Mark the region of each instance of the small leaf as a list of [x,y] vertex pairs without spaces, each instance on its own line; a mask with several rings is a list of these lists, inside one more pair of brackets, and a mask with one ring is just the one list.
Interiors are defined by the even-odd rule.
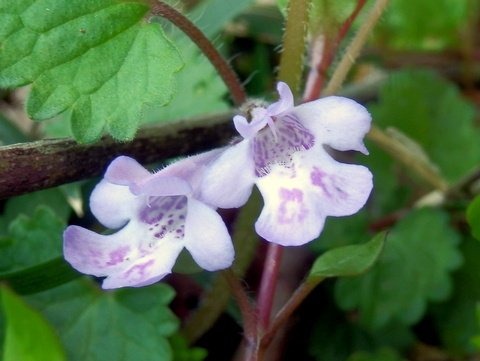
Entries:
[[4,346],[3,361],[60,361],[67,360],[58,338],[51,326],[40,314],[25,303],[21,298],[16,295],[6,287],[2,285],[1,290],[3,310],[7,320],[6,332]]
[[0,21],[5,27],[0,33],[2,52],[0,59],[0,87],[16,87],[33,83],[26,105],[27,113],[35,120],[46,120],[68,110],[73,134],[79,142],[88,143],[97,141],[106,126],[114,138],[121,140],[132,140],[142,117],[142,108],[146,105],[159,107],[169,102],[175,90],[173,74],[181,69],[183,62],[176,48],[166,37],[158,24],[148,24],[141,19],[150,11],[148,5],[142,3],[112,0],[5,0],[0,6]]
[[331,277],[354,276],[359,275],[365,272],[373,266],[382,252],[385,241],[386,233],[382,232],[375,236],[372,240],[367,243],[359,245],[351,245],[329,250],[317,258],[310,272],[309,279],[320,277]]
[[479,240],[480,240],[480,195],[479,195],[471,202],[467,209],[467,221],[471,229],[471,232],[472,236]]

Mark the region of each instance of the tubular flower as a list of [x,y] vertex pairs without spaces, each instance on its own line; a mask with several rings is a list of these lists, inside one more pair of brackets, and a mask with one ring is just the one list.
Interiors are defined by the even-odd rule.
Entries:
[[279,82],[277,87],[281,99],[266,108],[258,107],[251,111],[252,119],[249,123],[245,117],[238,115],[233,118],[236,129],[244,139],[221,153],[206,169],[201,186],[203,200],[212,205],[223,208],[233,208],[242,206],[251,194],[253,185],[257,185],[264,199],[264,207],[255,225],[257,233],[266,240],[287,246],[304,244],[318,237],[322,230],[327,216],[344,216],[356,213],[366,202],[373,186],[371,172],[365,166],[339,163],[326,152],[325,145],[340,151],[354,150],[369,154],[362,141],[370,127],[371,117],[364,107],[350,99],[334,96],[317,100],[294,107],[293,96],[286,83]]
[[153,284],[171,272],[178,256],[184,247],[190,252],[194,260],[203,268],[210,271],[227,268],[233,261],[234,251],[229,234],[221,218],[214,209],[198,200],[198,185],[205,165],[220,152],[220,149],[184,159],[154,174],[149,172],[133,159],[125,156],[118,157],[110,164],[103,179],[95,188],[90,199],[91,211],[105,227],[120,230],[110,235],[101,235],[78,226],[69,226],[64,233],[64,257],[74,268],[83,273],[106,278],[103,282],[102,288],[109,289],[128,286],[137,287]]

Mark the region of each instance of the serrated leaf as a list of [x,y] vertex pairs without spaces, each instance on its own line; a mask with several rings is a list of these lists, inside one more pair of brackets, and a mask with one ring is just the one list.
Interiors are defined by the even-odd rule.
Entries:
[[[307,324],[311,324],[312,328],[306,341],[309,355],[315,360],[322,361],[345,361],[352,353],[362,350],[375,350],[385,347],[390,347],[396,349],[409,349],[415,344],[415,337],[413,333],[407,326],[397,323],[392,323],[378,330],[372,331],[366,330],[357,323],[355,317],[341,312],[331,303],[327,294],[321,294],[321,298],[322,312],[310,312]],[[314,310],[318,306],[319,298],[317,298],[312,305]]]
[[142,288],[124,289],[116,291],[102,292],[97,285],[83,279],[62,286],[44,293],[28,297],[31,302],[52,324],[59,335],[64,346],[69,361],[133,360],[152,361],[171,361],[172,353],[169,343],[168,338],[178,330],[179,322],[167,306],[174,296],[174,292],[168,285],[160,284]]
[[464,258],[464,262],[462,266],[454,275],[454,281],[455,291],[448,301],[436,306],[432,310],[432,316],[443,345],[450,351],[455,354],[469,354],[475,352],[471,342],[471,338],[479,334],[479,330],[475,315],[477,306],[480,299],[480,274],[478,271],[478,261],[480,258],[480,243],[471,237],[466,237],[462,240],[461,249]]
[[0,59],[0,86],[13,87],[34,83],[26,104],[27,113],[35,120],[46,120],[68,110],[73,133],[77,140],[84,143],[95,142],[101,135],[106,126],[112,136],[120,140],[132,140],[139,125],[144,105],[163,106],[169,101],[174,91],[174,81],[172,77],[183,65],[179,54],[174,46],[164,35],[158,24],[148,24],[141,21],[150,8],[141,2],[121,2],[114,0],[76,0],[72,1],[44,0],[5,0],[0,6],[0,22],[6,25],[4,31],[0,33],[2,52]]
[[52,209],[45,206],[39,206],[33,213],[32,217],[22,214],[10,223],[7,236],[0,237],[0,248],[2,256],[0,260],[0,280],[8,283],[15,292],[22,294],[29,294],[44,291],[79,277],[78,273],[65,262],[62,255],[62,246],[63,242],[62,235],[65,228],[65,223],[55,215]]
[[1,291],[3,310],[7,320],[3,354],[2,361],[61,361],[66,360],[64,352],[58,338],[50,324],[36,311],[26,304],[21,298],[17,296],[5,286],[1,286]]
[[459,239],[458,234],[449,226],[447,214],[439,211],[428,209],[419,209],[412,212],[397,223],[389,235],[388,241],[378,263],[365,275],[351,279],[343,278],[337,281],[335,291],[335,297],[339,306],[344,310],[358,310],[359,320],[364,326],[370,329],[378,329],[393,320],[409,325],[415,323],[423,316],[428,301],[438,301],[446,299],[452,291],[451,271],[459,266],[462,258],[457,246]]
[[313,265],[308,278],[313,279],[320,277],[335,277],[356,276],[365,272],[373,266],[382,252],[385,241],[386,232],[382,232],[377,235],[370,241],[364,244],[356,245],[350,245],[329,250],[316,259]]
[[[381,86],[378,103],[369,107],[370,112],[377,125],[383,128],[392,127],[398,129],[420,145],[431,159],[440,169],[446,180],[454,182],[480,163],[480,130],[474,126],[475,108],[461,96],[458,89],[451,83],[441,78],[433,72],[420,70],[402,70],[392,74],[386,82]],[[391,162],[384,162],[383,169],[391,169]],[[372,163],[371,157],[366,157],[366,163]]]
[[29,217],[25,215],[21,214],[10,224],[8,231],[8,237],[2,238],[0,242],[0,246],[2,249],[2,257],[0,260],[0,272],[12,272],[49,260],[51,260],[62,255],[62,234],[66,224],[58,218],[56,216],[51,209],[45,206],[40,206],[35,211],[33,217]]
[[467,221],[471,229],[472,236],[479,240],[480,240],[480,195],[479,195],[471,202],[467,209]]
[[65,222],[70,218],[71,210],[66,198],[60,188],[51,188],[44,190],[35,192],[8,199],[5,204],[2,214],[0,217],[0,235],[7,235],[9,224],[20,215],[22,214],[28,217],[33,217],[35,212],[38,207],[47,205],[55,214],[59,218]]
[[[413,0],[398,0],[389,4],[389,11],[386,12],[377,30],[384,44],[386,40],[391,47],[402,49],[437,50],[458,44],[459,38],[458,33],[463,25],[467,22],[469,1],[467,0],[423,0],[420,2]],[[428,14],[428,21],[425,21],[425,14]]]
[[187,342],[181,335],[177,334],[170,337],[169,341],[172,348],[173,354],[173,361],[202,361],[206,358],[208,354],[207,350],[197,347],[189,348]]

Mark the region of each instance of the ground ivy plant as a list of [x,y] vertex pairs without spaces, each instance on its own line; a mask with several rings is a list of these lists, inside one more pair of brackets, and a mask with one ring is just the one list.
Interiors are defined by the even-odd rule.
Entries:
[[[476,88],[473,35],[480,8],[469,0],[429,0],[416,7],[408,0],[296,0],[271,2],[216,0],[171,2],[138,0],[0,0],[0,82],[2,101],[0,108],[0,339],[3,360],[215,360],[404,360],[415,354],[463,360],[479,351],[478,306],[478,268],[480,229],[479,167],[480,157]],[[442,68],[419,69],[418,53],[435,58],[439,53],[453,63],[448,73]],[[449,58],[446,49],[457,49],[465,63]],[[408,63],[411,67],[397,70],[395,61]]]

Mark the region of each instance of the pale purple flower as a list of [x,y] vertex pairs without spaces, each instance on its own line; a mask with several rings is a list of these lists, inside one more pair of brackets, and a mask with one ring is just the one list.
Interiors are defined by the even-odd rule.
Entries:
[[354,150],[368,154],[362,140],[370,127],[371,117],[365,108],[352,100],[343,97],[331,96],[294,107],[293,96],[287,85],[281,82],[276,86],[281,99],[266,108],[258,107],[251,111],[252,119],[249,123],[243,115],[234,117],[235,127],[244,139],[221,153],[208,167],[204,175],[201,187],[203,199],[208,203],[221,208],[234,208],[242,206],[250,196],[253,185],[257,185],[264,199],[264,207],[255,225],[257,233],[266,240],[283,245],[301,245],[318,238],[327,216],[344,216],[356,213],[366,202],[372,188],[372,173],[364,166],[340,163],[333,159],[323,146],[327,146],[340,151]]
[[137,287],[149,285],[158,281],[171,272],[179,254],[185,246],[199,266],[210,271],[227,268],[231,265],[234,257],[234,251],[229,234],[221,218],[213,208],[198,200],[198,185],[206,164],[222,150],[216,150],[181,160],[154,174],[149,172],[133,159],[125,156],[118,157],[110,164],[103,179],[95,188],[90,199],[91,211],[105,227],[120,230],[110,235],[101,235],[79,226],[69,226],[64,233],[64,257],[74,268],[83,273],[106,278],[103,282],[102,288],[108,289],[128,286]]

